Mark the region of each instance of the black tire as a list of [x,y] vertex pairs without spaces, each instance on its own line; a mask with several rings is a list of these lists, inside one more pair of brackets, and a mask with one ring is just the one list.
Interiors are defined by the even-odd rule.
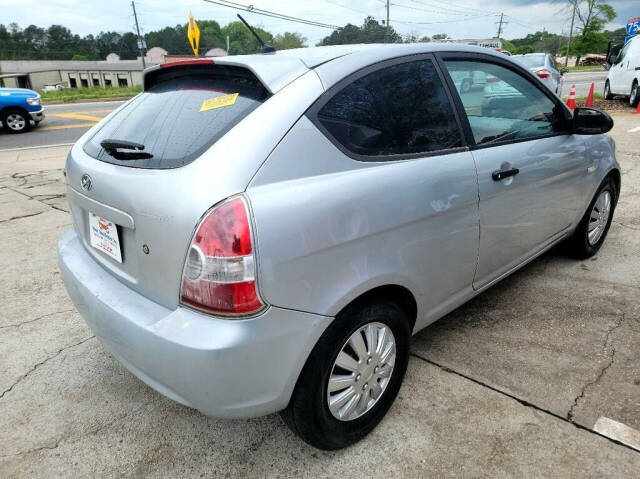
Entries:
[[[578,226],[572,236],[568,239],[566,244],[568,253],[577,259],[585,259],[593,256],[598,252],[605,240],[611,224],[618,197],[618,194],[614,180],[608,176],[603,182],[598,189]],[[607,222],[603,232],[599,239],[595,244],[591,244],[588,237],[588,229],[590,221],[591,213],[598,198],[604,191],[609,191],[611,198],[611,207],[609,213]]]
[[[24,111],[20,109],[7,109],[2,112],[1,120],[3,124],[4,129],[10,133],[23,133],[29,130],[31,125],[30,124],[31,119],[29,114]],[[8,121],[10,118],[15,119],[16,117],[21,120],[20,124],[23,125],[19,128],[9,127]]]
[[603,95],[605,100],[612,100],[613,98],[613,96],[610,89],[610,85],[609,80],[606,80],[604,90],[604,95]]
[[[340,314],[323,334],[312,351],[299,378],[288,407],[281,414],[283,420],[300,438],[314,447],[324,450],[335,450],[354,444],[370,432],[383,418],[395,399],[402,383],[408,362],[411,332],[408,319],[403,311],[393,303],[386,301],[380,301],[349,309]],[[396,354],[395,363],[388,383],[382,394],[372,408],[358,418],[348,421],[342,421],[333,416],[327,403],[327,389],[329,377],[335,361],[343,346],[353,333],[366,324],[373,322],[383,323],[390,328],[395,338]]]
[[639,102],[640,102],[640,89],[637,81],[634,81],[630,93],[629,101],[631,107],[635,108],[637,107]]

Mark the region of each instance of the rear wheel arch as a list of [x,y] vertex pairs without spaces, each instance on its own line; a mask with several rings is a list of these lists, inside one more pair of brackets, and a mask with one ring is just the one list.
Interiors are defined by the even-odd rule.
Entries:
[[614,168],[606,175],[605,180],[608,178],[612,178],[614,181],[615,186],[616,190],[616,195],[615,202],[619,198],[621,185],[621,175],[620,171],[616,168]]
[[376,287],[361,294],[344,306],[336,316],[337,318],[351,311],[360,309],[366,305],[376,301],[385,300],[391,302],[401,309],[409,321],[410,330],[412,331],[415,325],[417,317],[417,302],[412,292],[404,286],[393,284],[389,284]]

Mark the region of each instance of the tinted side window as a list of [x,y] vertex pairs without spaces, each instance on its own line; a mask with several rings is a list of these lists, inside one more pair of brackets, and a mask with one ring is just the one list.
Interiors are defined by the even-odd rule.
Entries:
[[[539,137],[562,131],[563,115],[555,103],[526,78],[511,70],[495,64],[473,61],[446,61],[445,65],[451,76],[458,91],[470,124],[476,143],[482,144]],[[467,91],[457,79],[470,76],[474,78],[473,86]]]
[[356,154],[370,156],[410,154],[428,152],[462,146],[461,137],[453,111],[443,86],[431,60],[420,60],[393,65],[370,73],[354,81],[333,96],[318,112],[318,119],[327,131],[346,149]]

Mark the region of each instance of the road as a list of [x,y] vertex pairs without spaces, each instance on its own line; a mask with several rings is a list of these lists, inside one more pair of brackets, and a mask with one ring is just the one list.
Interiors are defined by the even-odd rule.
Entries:
[[603,70],[602,71],[588,72],[574,72],[568,73],[563,76],[560,91],[561,96],[564,100],[568,97],[572,84],[576,84],[576,97],[578,98],[587,96],[592,82],[595,84],[595,93],[603,94],[604,86],[608,72]]
[[125,102],[122,101],[106,101],[102,102],[64,104],[45,106],[46,117],[39,126],[26,133],[16,135],[0,130],[0,150],[7,149],[74,143],[89,129],[109,113]]
[[[0,290],[2,294],[0,334],[0,478],[79,477],[485,477],[632,478],[640,472],[640,280],[640,156],[640,116],[613,111],[615,125],[613,133],[623,174],[621,196],[606,243],[596,256],[586,261],[572,260],[557,250],[549,252],[414,337],[407,377],[389,414],[367,438],[350,448],[335,452],[316,451],[291,434],[277,415],[248,420],[225,421],[207,417],[157,394],[125,370],[101,345],[73,307],[62,284],[56,260],[56,239],[72,224],[67,205],[62,171],[69,146],[0,152]],[[632,441],[635,434],[637,446],[622,446],[621,440]],[[626,440],[619,433],[626,426]]]

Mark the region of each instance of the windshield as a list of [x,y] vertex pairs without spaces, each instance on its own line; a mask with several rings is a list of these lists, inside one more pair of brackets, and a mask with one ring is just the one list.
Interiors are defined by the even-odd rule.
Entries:
[[543,67],[545,64],[545,54],[534,54],[532,55],[516,55],[511,57],[514,59],[526,68],[530,69],[534,68]]
[[[169,78],[158,83],[136,97],[117,113],[85,144],[84,151],[91,156],[105,162],[142,168],[176,168],[193,161],[241,120],[266,100],[268,93],[255,77],[223,75],[217,78],[215,74],[203,75],[183,75],[176,78]],[[113,144],[119,145],[132,143],[142,147],[138,153],[121,154],[121,150],[103,146]]]

